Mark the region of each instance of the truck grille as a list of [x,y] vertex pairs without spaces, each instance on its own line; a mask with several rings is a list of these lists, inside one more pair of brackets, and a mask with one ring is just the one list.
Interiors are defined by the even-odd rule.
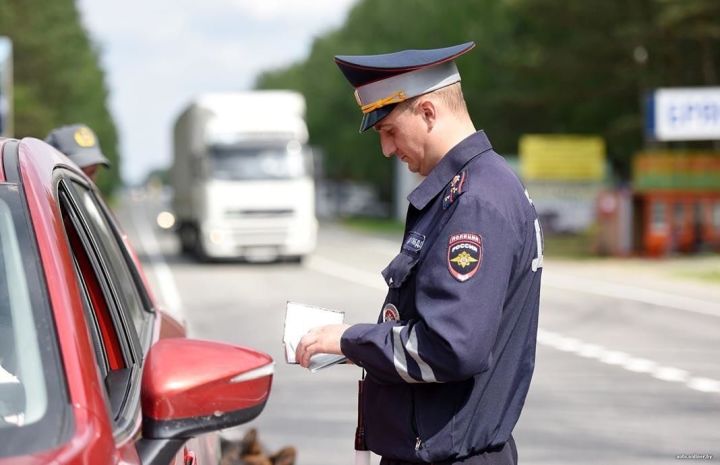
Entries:
[[245,218],[251,218],[255,219],[266,218],[285,218],[293,216],[295,212],[293,209],[237,209],[233,210],[225,210],[225,216],[232,219]]
[[287,236],[287,229],[253,228],[239,231],[234,231],[233,236],[235,243],[239,245],[279,245],[285,243]]

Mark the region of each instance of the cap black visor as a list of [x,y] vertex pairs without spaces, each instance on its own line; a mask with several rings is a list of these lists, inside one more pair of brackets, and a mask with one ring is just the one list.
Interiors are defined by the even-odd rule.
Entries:
[[397,104],[387,105],[371,112],[365,114],[364,113],[359,131],[361,134],[379,122],[384,118],[389,115]]

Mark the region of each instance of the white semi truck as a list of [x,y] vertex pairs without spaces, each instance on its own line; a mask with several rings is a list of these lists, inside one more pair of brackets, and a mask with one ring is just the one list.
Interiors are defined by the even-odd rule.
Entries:
[[177,230],[183,251],[192,253],[199,259],[239,258],[267,261],[277,259],[300,260],[315,248],[318,223],[315,214],[315,193],[311,153],[307,145],[308,133],[304,118],[305,100],[301,94],[290,91],[250,91],[233,93],[213,93],[197,96],[177,118],[174,128],[174,154],[171,175]]

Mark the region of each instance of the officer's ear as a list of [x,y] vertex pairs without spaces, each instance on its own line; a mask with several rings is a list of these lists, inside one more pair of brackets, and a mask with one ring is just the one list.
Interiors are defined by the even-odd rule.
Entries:
[[437,109],[434,103],[431,99],[423,98],[417,104],[416,111],[423,119],[427,126],[428,132],[432,130],[435,124],[437,117]]

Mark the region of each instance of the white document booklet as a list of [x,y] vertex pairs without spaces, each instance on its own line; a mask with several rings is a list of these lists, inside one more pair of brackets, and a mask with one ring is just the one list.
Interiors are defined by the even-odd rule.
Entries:
[[[287,363],[294,364],[298,363],[295,358],[295,353],[300,340],[309,330],[315,327],[332,324],[339,324],[343,323],[344,317],[344,312],[322,308],[294,302],[288,301],[286,308],[285,325],[284,329],[283,342],[285,349],[285,354]],[[342,355],[328,354],[315,354],[311,359],[309,368],[313,372],[326,367],[345,361],[346,357]]]

